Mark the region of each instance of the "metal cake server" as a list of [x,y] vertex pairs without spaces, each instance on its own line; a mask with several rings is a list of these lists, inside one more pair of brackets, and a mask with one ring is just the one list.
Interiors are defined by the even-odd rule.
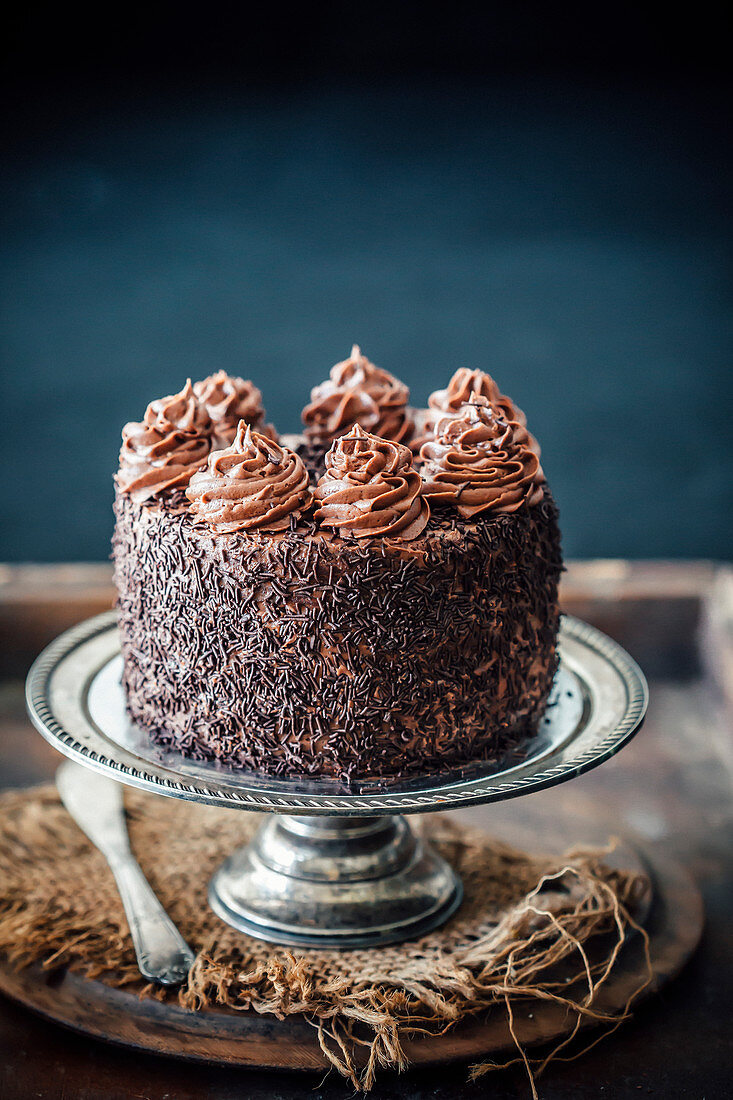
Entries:
[[175,985],[185,981],[195,956],[162,906],[131,852],[125,820],[121,784],[80,765],[67,760],[56,772],[56,784],[64,806],[86,835],[105,857],[114,875],[127,918],[141,974],[149,980],[162,985]]

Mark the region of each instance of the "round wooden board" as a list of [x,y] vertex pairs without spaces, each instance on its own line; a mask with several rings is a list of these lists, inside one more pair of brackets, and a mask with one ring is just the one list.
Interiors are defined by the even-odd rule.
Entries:
[[[0,992],[60,1024],[105,1041],[170,1056],[214,1063],[279,1069],[322,1070],[329,1065],[319,1049],[315,1029],[299,1016],[281,1020],[251,1012],[236,1012],[214,1009],[196,1013],[148,998],[144,999],[66,971],[43,971],[39,966],[17,971],[0,958]],[[655,855],[641,858],[653,882],[652,900],[645,923],[649,936],[654,979],[643,995],[656,991],[677,974],[698,945],[703,925],[703,909],[700,894],[687,872],[674,862]],[[426,1065],[494,1055],[513,1047],[503,1011],[494,1011],[459,1025],[443,1036],[404,1040],[403,1047],[411,1065]],[[641,936],[636,935],[625,947],[614,975],[603,988],[595,1007],[606,1012],[619,1011],[646,974]],[[568,1031],[568,1016],[560,1006],[533,1003],[515,1007],[515,1031],[523,1047],[557,1040]]]

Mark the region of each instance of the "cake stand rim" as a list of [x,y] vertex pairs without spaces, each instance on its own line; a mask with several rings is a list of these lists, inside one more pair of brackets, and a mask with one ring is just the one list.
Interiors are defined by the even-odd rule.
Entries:
[[[575,616],[562,614],[559,641],[568,638],[601,656],[625,686],[627,701],[624,713],[605,735],[578,755],[554,764],[540,756],[535,771],[503,780],[512,769],[464,779],[451,778],[441,786],[441,775],[421,777],[436,785],[428,790],[394,790],[372,793],[328,793],[267,791],[267,777],[257,776],[258,787],[228,787],[226,773],[222,773],[221,784],[211,782],[204,784],[170,768],[135,755],[104,736],[101,732],[91,736],[92,745],[79,742],[73,732],[64,728],[52,712],[48,689],[51,677],[61,661],[82,645],[117,627],[116,612],[111,610],[88,619],[65,631],[45,648],[30,667],[26,682],[26,705],[31,722],[41,735],[65,756],[125,784],[165,796],[250,811],[310,815],[349,815],[366,816],[400,813],[424,813],[504,800],[551,787],[581,775],[611,758],[639,731],[645,718],[649,697],[647,681],[637,662],[606,634]],[[85,707],[90,684],[102,666],[89,670],[81,690]],[[581,724],[562,748],[566,754],[589,726]],[[122,755],[133,756],[136,767],[119,760]]]

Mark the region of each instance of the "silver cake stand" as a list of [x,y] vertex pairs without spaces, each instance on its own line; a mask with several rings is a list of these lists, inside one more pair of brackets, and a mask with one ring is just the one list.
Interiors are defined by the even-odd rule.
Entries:
[[32,721],[41,734],[63,754],[118,781],[162,795],[233,809],[263,811],[269,815],[250,844],[233,852],[215,874],[209,888],[209,902],[220,917],[239,930],[268,941],[305,946],[360,947],[397,942],[422,935],[445,921],[460,905],[463,886],[449,865],[411,830],[404,814],[448,809],[516,797],[571,779],[613,756],[641,727],[649,698],[645,678],[633,660],[605,635],[575,618],[563,617],[560,638],[560,666],[540,731],[522,755],[474,770],[364,785],[355,793],[333,781],[279,780],[196,761],[157,748],[127,718],[120,680],[121,658],[114,612],[92,618],[63,634],[38,657],[27,679],[27,704]]

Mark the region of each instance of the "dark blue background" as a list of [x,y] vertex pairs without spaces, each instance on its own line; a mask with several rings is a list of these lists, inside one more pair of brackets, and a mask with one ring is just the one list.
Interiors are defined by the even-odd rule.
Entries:
[[0,560],[100,559],[107,555],[111,524],[111,483],[123,421],[140,418],[148,401],[221,367],[254,379],[279,430],[296,430],[309,390],[357,340],[372,360],[406,380],[418,405],[460,365],[486,368],[526,412],[561,508],[567,555],[728,557],[733,543],[730,407],[732,362],[728,121],[717,89],[676,82],[504,75],[500,78],[414,75],[411,79],[308,81],[297,87],[201,88],[96,96],[90,85],[13,132],[3,177],[3,445],[7,453]]

